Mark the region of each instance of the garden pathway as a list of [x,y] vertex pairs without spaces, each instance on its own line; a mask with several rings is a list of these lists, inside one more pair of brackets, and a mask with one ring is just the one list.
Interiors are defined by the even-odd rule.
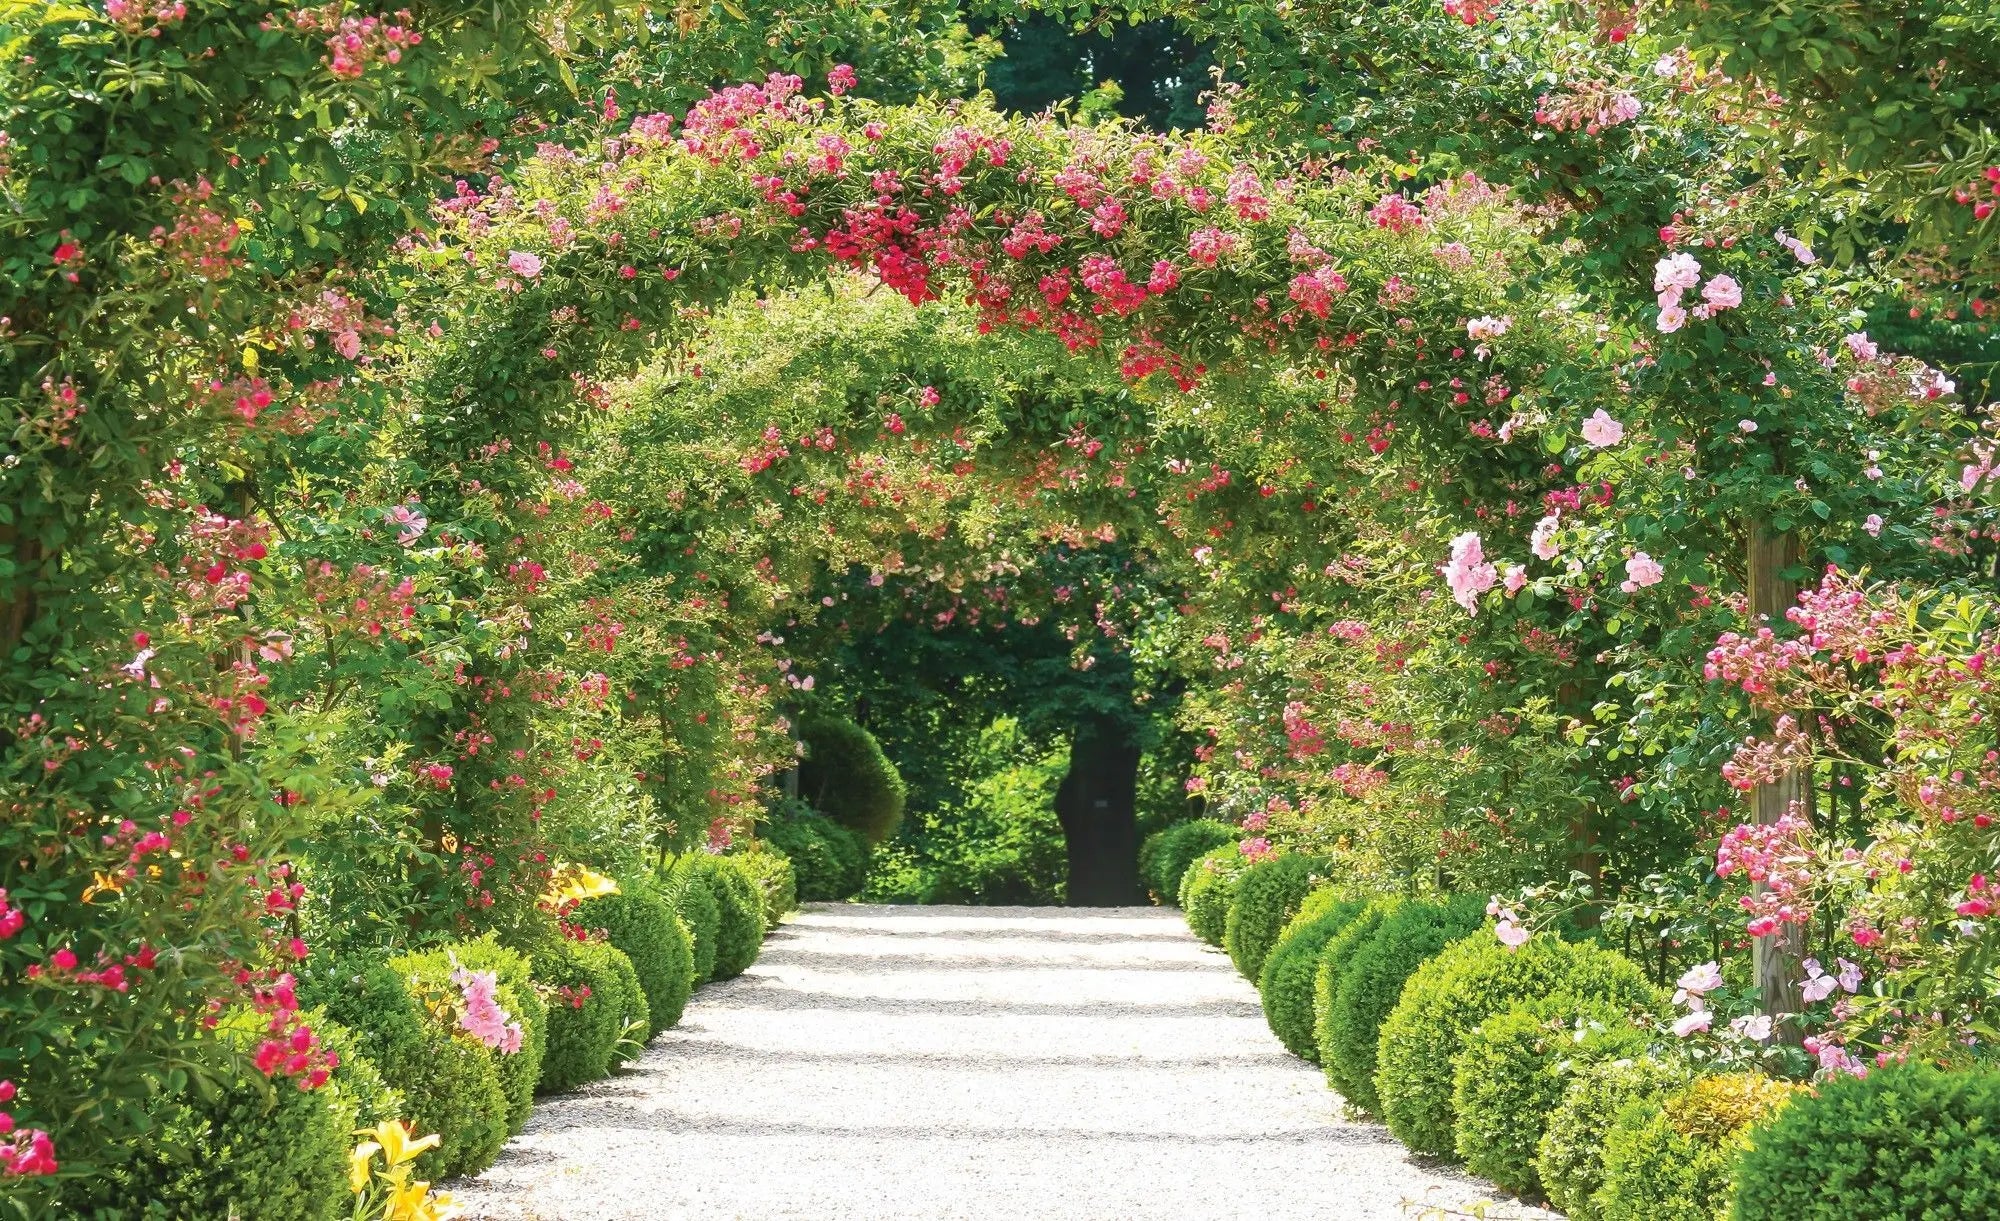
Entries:
[[[1453,1171],[1417,1163],[1379,1126],[1344,1120],[1316,1068],[1286,1055],[1266,1027],[1255,992],[1222,955],[1195,940],[1174,910],[842,906],[812,905],[771,936],[758,963],[744,977],[700,990],[679,1027],[662,1035],[626,1073],[569,1095],[544,1101],[492,1170],[452,1188],[472,1217],[501,1221],[679,1221],[687,1219],[1122,1221],[1141,1218],[1366,1221],[1411,1218],[1442,1207],[1458,1217],[1492,1190]],[[1509,1204],[1493,1217],[1552,1217]]]

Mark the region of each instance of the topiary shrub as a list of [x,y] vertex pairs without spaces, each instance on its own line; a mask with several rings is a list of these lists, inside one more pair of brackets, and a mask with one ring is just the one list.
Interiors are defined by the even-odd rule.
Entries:
[[760,951],[765,930],[762,897],[751,874],[741,863],[742,857],[696,854],[695,861],[717,902],[718,914],[715,958],[711,978],[727,979],[737,977],[754,962]]
[[339,1098],[338,1110],[353,1115],[352,1126],[356,1128],[371,1127],[384,1121],[402,1117],[405,1105],[402,1093],[385,1079],[378,1068],[360,1049],[360,1041],[355,1033],[320,1010],[311,1010],[305,1014],[305,1023],[337,1061],[326,1089]]
[[1487,934],[1459,940],[1413,972],[1380,1032],[1375,1082],[1382,1115],[1394,1134],[1416,1152],[1448,1157],[1454,1150],[1453,1061],[1477,1025],[1517,1001],[1553,997],[1603,1002],[1614,1007],[1658,1007],[1660,998],[1640,968],[1617,953],[1590,945],[1565,942],[1550,934],[1537,934],[1516,949]]
[[1445,900],[1400,902],[1384,908],[1376,930],[1354,948],[1322,1024],[1324,1034],[1320,1041],[1322,1064],[1329,1082],[1353,1107],[1372,1113],[1380,1110],[1375,1081],[1381,1027],[1400,999],[1406,981],[1417,968],[1457,940],[1478,930],[1484,922],[1485,899],[1468,895]]
[[[1732,1168],[1747,1142],[1748,1128],[1767,1119],[1786,1103],[1795,1087],[1755,1073],[1727,1073],[1701,1077],[1658,1100],[1636,1100],[1621,1108],[1604,1139],[1604,1180],[1593,1198],[1596,1216],[1602,1221],[1726,1221],[1731,1209]],[[1843,1217],[1861,1217],[1867,1214],[1845,1212]]]
[[420,1135],[436,1133],[441,1142],[415,1163],[420,1177],[434,1180],[482,1170],[493,1161],[507,1137],[510,1107],[493,1057],[467,1035],[456,1033],[429,1015],[410,991],[406,977],[378,956],[337,957],[301,976],[301,1003],[319,1006],[350,1031],[359,1050],[403,1096],[403,1116]]
[[1402,902],[1400,898],[1383,896],[1367,900],[1360,911],[1329,938],[1314,957],[1312,998],[1314,1061],[1326,1068],[1331,1037],[1330,1013],[1341,981],[1356,952],[1372,938],[1383,917]]
[[1604,1140],[1610,1118],[1632,1101],[1656,1100],[1687,1082],[1685,1071],[1673,1064],[1648,1057],[1587,1064],[1568,1080],[1562,1100],[1549,1117],[1537,1149],[1535,1169],[1549,1202],[1574,1221],[1601,1221],[1593,1198],[1604,1181]]
[[1252,981],[1259,980],[1264,961],[1282,931],[1314,887],[1324,880],[1325,862],[1315,857],[1297,853],[1285,853],[1257,861],[1243,873],[1225,916],[1224,946],[1240,973]]
[[870,844],[881,844],[894,832],[901,819],[907,791],[900,774],[869,731],[847,718],[821,716],[804,718],[797,727],[806,751],[799,765],[799,791],[808,803],[833,821],[860,834]]
[[520,1132],[529,1116],[545,1050],[546,1007],[534,990],[527,958],[490,938],[452,943],[432,950],[411,952],[390,959],[389,966],[403,978],[404,986],[423,1008],[436,1015],[460,1004],[463,992],[452,978],[457,969],[492,973],[496,979],[495,1000],[523,1029],[521,1049],[505,1054],[463,1034],[455,1036],[478,1047],[493,1063],[495,1074],[507,1103],[506,1127],[509,1134]]
[[1734,1219],[1744,1221],[1967,1221],[2000,1217],[2000,1071],[1946,1071],[1921,1062],[1878,1069],[1864,1078],[1840,1076],[1796,1097],[1766,1123],[1748,1131],[1749,1145],[1735,1165]]
[[571,919],[584,928],[601,930],[609,941],[630,959],[650,1017],[645,1035],[648,1039],[678,1022],[694,984],[695,956],[689,934],[652,878],[618,878],[619,891],[583,901]]
[[717,955],[717,939],[720,928],[721,912],[711,881],[697,862],[700,854],[688,854],[678,859],[661,875],[661,891],[690,935],[694,983],[698,985],[713,979]]
[[1260,996],[1269,1027],[1291,1053],[1314,1063],[1320,1058],[1314,1036],[1315,984],[1321,953],[1329,941],[1359,918],[1368,907],[1367,900],[1341,898],[1331,887],[1310,894],[1267,956],[1259,980]]
[[1249,866],[1236,845],[1229,844],[1206,853],[1186,870],[1179,900],[1190,930],[1210,945],[1221,947],[1226,929],[1227,914],[1241,873]]
[[301,1091],[290,1079],[245,1075],[237,1056],[247,1056],[267,1032],[261,1017],[245,1011],[224,1020],[216,1032],[217,1068],[214,1091],[205,1095],[192,1089],[169,1105],[161,1132],[125,1189],[133,1195],[123,1203],[143,1202],[161,1216],[177,1218],[255,1217],[262,1221],[328,1221],[345,1212],[351,1198],[346,1185],[346,1165],[356,1113],[349,1097],[329,1086]]
[[536,980],[548,992],[548,1040],[538,1089],[545,1093],[568,1089],[607,1076],[614,1062],[630,999],[625,993],[627,985],[615,962],[625,956],[608,942],[562,938],[538,949],[531,960]]
[[1483,1021],[1468,1037],[1453,1064],[1452,1093],[1455,1147],[1467,1169],[1518,1195],[1533,1196],[1542,1190],[1535,1159],[1550,1116],[1560,1103],[1569,1080],[1582,1065],[1645,1055],[1649,1038],[1629,1022],[1626,1012],[1605,1005],[1555,997],[1519,1002]]
[[793,865],[784,855],[769,851],[750,851],[733,857],[754,881],[762,900],[766,935],[777,927],[784,917],[797,909],[797,881]]
[[1156,900],[1163,903],[1177,903],[1181,881],[1189,866],[1197,859],[1213,849],[1236,842],[1241,836],[1241,829],[1214,819],[1192,819],[1171,824],[1147,837],[1141,845],[1139,856],[1139,871],[1142,881]]
[[614,1068],[630,1062],[640,1054],[650,1036],[650,1014],[637,971],[629,956],[613,946],[609,964],[618,984],[613,1003],[617,1016],[618,1034],[614,1042],[611,1064]]

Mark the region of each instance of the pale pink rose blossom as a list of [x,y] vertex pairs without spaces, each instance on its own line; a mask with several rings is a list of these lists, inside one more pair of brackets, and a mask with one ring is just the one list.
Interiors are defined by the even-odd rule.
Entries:
[[511,251],[507,263],[508,267],[517,274],[529,279],[537,278],[543,269],[542,260],[531,252]]
[[1625,434],[1624,426],[1601,408],[1582,423],[1582,434],[1587,444],[1594,448],[1602,449],[1617,445],[1621,442]]

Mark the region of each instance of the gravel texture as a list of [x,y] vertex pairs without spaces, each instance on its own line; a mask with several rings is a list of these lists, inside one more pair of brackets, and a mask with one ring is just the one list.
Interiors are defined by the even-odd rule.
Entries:
[[[677,1221],[682,1218],[1038,1221],[1115,1219],[1306,1218],[1352,1221],[1468,1214],[1494,1190],[1451,1169],[1418,1163],[1378,1125],[1346,1120],[1315,1067],[1286,1055],[1266,1027],[1255,992],[1222,955],[1191,937],[1175,910],[906,907],[814,904],[771,936],[758,963],[742,978],[702,989],[681,1022],[620,1076],[539,1104],[527,1127],[486,1174],[450,1187],[473,1218]],[[1555,1215],[1504,1201],[1484,1216],[1549,1218]]]

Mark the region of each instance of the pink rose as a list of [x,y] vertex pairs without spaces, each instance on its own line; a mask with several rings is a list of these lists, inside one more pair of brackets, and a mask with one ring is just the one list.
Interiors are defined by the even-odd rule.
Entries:
[[537,278],[543,269],[542,260],[531,252],[511,251],[507,263],[508,267],[517,274],[529,279]]
[[1593,448],[1606,448],[1619,444],[1625,435],[1623,425],[1600,408],[1582,424],[1582,434],[1586,442]]

